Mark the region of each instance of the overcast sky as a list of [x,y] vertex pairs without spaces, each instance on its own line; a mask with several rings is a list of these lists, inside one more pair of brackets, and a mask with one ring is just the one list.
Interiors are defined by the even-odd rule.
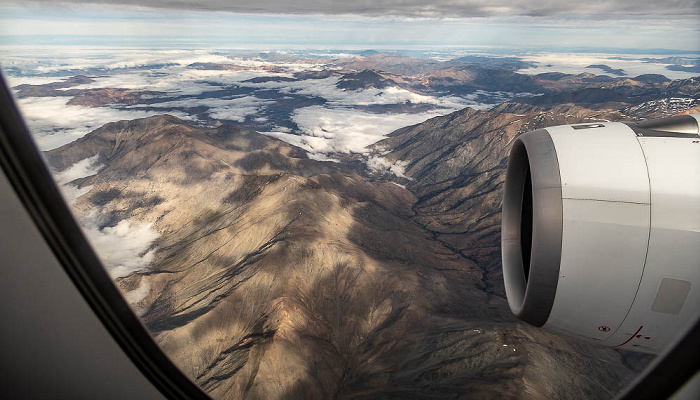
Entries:
[[123,36],[212,37],[225,38],[229,44],[286,44],[330,46],[334,45],[353,46],[459,46],[522,47],[670,49],[700,51],[700,0],[614,0],[610,1],[584,0],[555,1],[551,0],[391,0],[387,1],[373,0],[233,0],[106,0],[71,2],[0,0],[0,36],[17,35],[42,35]]
[[382,16],[390,15],[407,16],[452,17],[500,16],[542,16],[566,14],[577,15],[606,15],[604,14],[659,16],[700,14],[700,4],[699,0],[453,0],[262,0],[97,0],[60,2],[45,0],[12,1],[5,3],[26,4],[36,3],[54,5],[58,3],[126,5],[181,9],[216,11],[228,11],[242,13],[274,13]]

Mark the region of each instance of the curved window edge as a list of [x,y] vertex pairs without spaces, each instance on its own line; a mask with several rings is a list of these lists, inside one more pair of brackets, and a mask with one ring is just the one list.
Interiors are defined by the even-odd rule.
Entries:
[[111,279],[72,215],[21,117],[4,78],[0,72],[0,167],[49,247],[91,309],[123,351],[141,372],[162,394],[171,399],[211,399],[208,395],[179,370],[162,351],[127,303]]

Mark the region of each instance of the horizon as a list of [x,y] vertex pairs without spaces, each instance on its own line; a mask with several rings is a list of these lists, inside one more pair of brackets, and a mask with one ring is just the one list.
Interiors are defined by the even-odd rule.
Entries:
[[32,3],[28,6],[0,5],[0,47],[30,43],[40,45],[57,42],[70,45],[88,44],[97,45],[133,45],[146,44],[166,46],[186,45],[204,47],[228,46],[249,47],[253,46],[282,49],[291,47],[320,48],[405,49],[451,48],[478,48],[496,52],[500,49],[528,51],[631,53],[664,54],[700,54],[700,31],[692,15],[680,16],[649,15],[641,16],[610,14],[526,16],[520,15],[461,17],[422,17],[395,15],[373,16],[347,14],[337,15],[262,13],[240,13],[225,11],[182,10],[128,7],[111,5],[93,5],[38,8]]

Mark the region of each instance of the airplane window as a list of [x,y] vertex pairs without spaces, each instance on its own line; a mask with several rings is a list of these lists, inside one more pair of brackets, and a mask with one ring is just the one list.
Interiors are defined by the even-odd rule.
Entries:
[[[167,356],[212,398],[397,398],[536,398],[606,399],[616,396],[654,357],[641,329],[628,336],[624,327],[595,324],[600,342],[538,328],[518,320],[509,307],[501,264],[501,211],[509,155],[520,134],[559,125],[575,125],[575,133],[596,135],[596,125],[700,113],[700,44],[698,40],[696,3],[647,4],[631,10],[619,1],[597,8],[572,3],[570,9],[544,8],[536,1],[492,6],[490,2],[435,2],[431,5],[393,1],[376,4],[293,2],[229,3],[209,1],[196,5],[109,0],[99,4],[6,3],[0,6],[0,68],[35,142],[81,227],[118,289]],[[517,228],[517,245],[527,248],[524,282],[538,281],[529,260],[537,253],[537,177],[526,165],[525,196],[517,198],[528,222]],[[656,309],[680,314],[686,301],[694,302],[690,281],[668,276]],[[613,344],[604,341],[618,333],[643,342]]]

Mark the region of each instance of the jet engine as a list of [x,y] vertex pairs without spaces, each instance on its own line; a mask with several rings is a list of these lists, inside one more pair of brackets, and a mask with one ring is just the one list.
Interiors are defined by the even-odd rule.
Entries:
[[617,347],[657,354],[695,322],[700,314],[700,113],[634,123],[586,123],[545,128],[524,134],[515,140],[510,153],[504,191],[502,221],[502,257],[505,288],[510,308],[517,317],[535,326]]

